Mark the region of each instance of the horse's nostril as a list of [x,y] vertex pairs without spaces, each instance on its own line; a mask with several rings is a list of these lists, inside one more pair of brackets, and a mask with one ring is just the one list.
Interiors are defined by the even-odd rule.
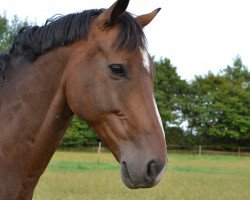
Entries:
[[153,186],[159,182],[161,177],[161,174],[163,174],[165,167],[165,162],[155,161],[157,160],[151,160],[146,166],[146,168],[144,176],[146,183],[147,181],[148,187],[152,187]]
[[145,176],[146,179],[149,184],[153,184],[158,174],[157,173],[157,169],[156,162],[154,161],[150,161],[147,166],[147,168]]

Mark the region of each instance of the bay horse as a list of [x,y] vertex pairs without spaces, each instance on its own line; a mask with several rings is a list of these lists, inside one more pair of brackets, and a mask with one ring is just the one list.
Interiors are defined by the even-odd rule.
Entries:
[[13,43],[8,52],[0,54],[0,200],[11,200],[32,199],[34,189],[64,134],[74,114],[91,125],[113,154],[121,166],[121,176],[124,183],[128,188],[147,188],[156,185],[162,177],[166,164],[166,148],[163,128],[154,97],[153,75],[155,70],[146,47],[146,40],[142,29],[152,21],[160,9],[157,9],[150,13],[135,17],[126,11],[129,0],[119,0],[107,9],[94,9],[55,18],[50,20],[43,26],[33,26],[22,28],[16,33]]

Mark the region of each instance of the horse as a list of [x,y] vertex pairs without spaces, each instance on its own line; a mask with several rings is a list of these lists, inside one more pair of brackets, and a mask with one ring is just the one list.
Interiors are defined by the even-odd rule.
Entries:
[[93,9],[49,19],[43,26],[28,26],[18,30],[8,51],[0,54],[0,200],[11,200],[32,199],[35,188],[65,132],[73,116],[77,116],[91,125],[100,138],[107,146],[121,166],[121,180],[130,189],[154,187],[163,176],[167,164],[165,137],[162,123],[154,96],[154,86],[153,79],[155,68],[147,50],[145,34],[142,29],[151,22],[160,9],[155,10],[143,15],[135,16],[126,11],[130,0],[118,0],[107,9]]

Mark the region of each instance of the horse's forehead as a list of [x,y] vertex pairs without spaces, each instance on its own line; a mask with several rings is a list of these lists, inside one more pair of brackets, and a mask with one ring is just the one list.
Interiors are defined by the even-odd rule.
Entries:
[[106,30],[99,29],[95,30],[97,31],[96,37],[97,35],[96,42],[99,44],[96,46],[100,47],[105,54],[108,55],[114,59],[119,61],[120,60],[124,60],[124,64],[125,63],[127,62],[132,64],[132,67],[135,63],[137,65],[141,65],[145,68],[148,73],[150,72],[151,60],[150,62],[149,54],[146,48],[138,46],[136,49],[130,51],[128,50],[120,49],[116,46],[117,44],[117,40],[119,32],[120,34],[119,26],[117,25],[111,28]]

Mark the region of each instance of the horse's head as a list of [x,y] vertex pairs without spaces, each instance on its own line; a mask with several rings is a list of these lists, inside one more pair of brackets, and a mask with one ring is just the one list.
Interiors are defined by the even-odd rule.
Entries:
[[159,9],[147,14],[133,18],[129,13],[125,12],[129,1],[127,0],[119,0],[108,9],[92,19],[90,26],[88,39],[79,41],[73,45],[74,48],[68,61],[68,69],[66,81],[66,93],[69,105],[74,113],[92,125],[101,138],[110,149],[121,165],[122,177],[123,182],[130,188],[151,187],[158,183],[162,176],[166,163],[166,148],[162,124],[154,97],[154,89],[153,80],[154,68],[153,63],[150,58],[144,44],[144,35],[142,31],[143,27],[150,23],[157,13]]

